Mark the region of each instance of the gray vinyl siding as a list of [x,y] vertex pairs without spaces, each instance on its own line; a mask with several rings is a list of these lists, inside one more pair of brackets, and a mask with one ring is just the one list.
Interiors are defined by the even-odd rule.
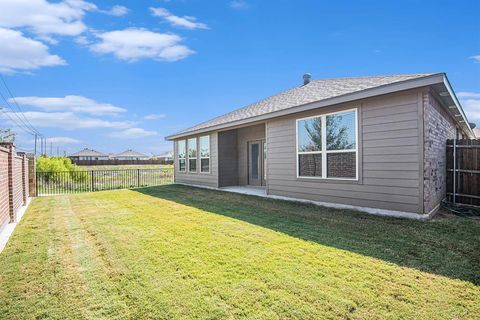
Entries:
[[[341,105],[313,110],[267,121],[267,185],[269,194],[326,202],[401,211],[423,213],[420,188],[423,183],[421,177],[422,150],[421,145],[422,138],[419,134],[422,120],[418,115],[419,99],[418,90],[397,93]],[[296,119],[349,109],[358,107],[358,177],[358,181],[310,179],[306,178],[297,178],[296,167]]]
[[238,141],[237,145],[238,163],[238,183],[241,187],[248,184],[248,149],[247,142],[254,140],[261,140],[265,139],[265,123],[256,125],[237,129],[237,133]]
[[238,166],[237,143],[237,130],[235,129],[218,133],[218,149],[220,150],[219,155],[218,161],[219,173],[219,187],[232,186],[238,185]]
[[197,172],[194,173],[190,172],[178,172],[178,156],[177,141],[182,139],[175,140],[174,147],[174,167],[175,183],[181,183],[195,185],[199,185],[211,187],[218,187],[218,145],[217,132],[207,134],[203,134],[196,136],[192,136],[185,139],[196,137],[198,142],[198,138],[201,136],[210,135],[210,173],[200,173],[200,157],[198,154],[197,161]]

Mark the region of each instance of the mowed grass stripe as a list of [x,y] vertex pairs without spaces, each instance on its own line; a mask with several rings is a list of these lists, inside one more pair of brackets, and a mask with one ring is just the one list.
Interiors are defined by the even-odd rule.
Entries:
[[268,319],[311,319],[334,318],[377,319],[390,318],[452,318],[473,319],[480,311],[478,239],[480,230],[479,221],[456,218],[445,218],[427,223],[374,217],[362,214],[180,186],[164,186],[143,189],[102,192],[35,199],[4,252],[0,256],[0,281],[1,314],[20,319],[28,318],[205,319],[247,318]]

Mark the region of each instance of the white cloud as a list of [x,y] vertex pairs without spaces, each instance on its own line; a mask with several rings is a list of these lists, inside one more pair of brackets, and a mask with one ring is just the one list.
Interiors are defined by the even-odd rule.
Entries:
[[95,34],[101,41],[90,46],[90,49],[95,52],[105,54],[109,53],[114,54],[117,58],[131,62],[146,58],[157,60],[172,61],[183,59],[195,52],[183,45],[178,44],[183,40],[180,36],[173,34],[157,33],[141,28],[128,28],[128,29],[99,33]]
[[[84,129],[93,128],[111,128],[122,129],[131,127],[136,123],[129,121],[110,121],[97,118],[87,117],[80,117],[71,112],[54,112],[50,113],[44,112],[35,112],[27,111],[29,112],[22,112],[32,125],[36,127],[43,127],[60,128],[66,130]],[[10,115],[10,118],[15,118],[14,113],[10,112],[6,115]]]
[[460,98],[460,101],[469,121],[474,122],[480,127],[480,93],[472,92],[460,92],[456,95]]
[[67,144],[77,144],[81,142],[82,141],[73,138],[60,136],[58,137],[50,137],[46,139],[47,144],[48,143],[52,143],[57,145],[60,144],[64,145]]
[[157,8],[151,7],[150,10],[154,16],[161,17],[168,21],[172,26],[181,27],[188,29],[208,29],[208,26],[204,23],[197,22],[195,17],[187,16],[178,16],[174,15],[164,8]]
[[127,7],[119,5],[115,5],[109,10],[105,11],[101,11],[101,12],[114,16],[123,16],[127,14],[129,10]]
[[78,36],[80,37],[76,37],[74,40],[77,44],[82,45],[89,45],[91,42],[87,37],[83,36]]
[[45,0],[0,0],[0,27],[13,28],[25,28],[34,33],[45,36],[52,35],[56,35],[73,36],[78,35],[87,29],[86,25],[82,21],[86,11],[98,10],[94,4],[81,0],[69,0],[53,3],[48,2]]
[[161,119],[166,117],[166,115],[162,114],[149,114],[144,117],[145,120],[154,120]]
[[108,135],[111,137],[118,138],[140,138],[150,136],[157,135],[157,132],[153,131],[149,131],[142,128],[130,128],[123,131],[115,132],[114,132]]
[[459,92],[457,95],[458,98],[480,98],[480,93],[472,92]]
[[229,6],[233,9],[239,10],[243,9],[247,9],[249,6],[245,1],[241,0],[234,0],[229,3]]
[[[74,95],[68,95],[64,97],[38,97],[34,96],[24,97],[16,97],[15,101],[20,104],[35,107],[47,111],[69,111],[79,113],[85,113],[95,115],[112,115],[128,111],[126,109],[115,106],[108,103],[101,103],[86,97]],[[14,102],[11,97],[8,101]]]
[[66,63],[62,58],[57,55],[50,54],[47,46],[40,42],[26,37],[21,32],[4,28],[0,28],[0,41],[1,45],[0,54],[0,72],[12,72],[20,70],[30,70],[40,68],[38,67],[65,65]]
[[476,56],[471,56],[470,59],[473,59],[475,63],[480,63],[480,55],[474,55]]

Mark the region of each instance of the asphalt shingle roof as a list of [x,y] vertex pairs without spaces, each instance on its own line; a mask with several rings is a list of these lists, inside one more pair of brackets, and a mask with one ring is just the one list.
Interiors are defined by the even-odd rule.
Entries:
[[194,131],[204,129],[211,127],[266,114],[314,102],[333,98],[361,91],[395,83],[429,76],[433,74],[405,74],[403,75],[397,75],[375,76],[347,78],[338,78],[313,80],[308,84],[295,87],[254,103],[186,129],[176,134],[185,134]]
[[79,156],[85,157],[83,156],[94,157],[106,157],[107,155],[92,149],[85,148],[86,149],[84,149],[69,156],[81,157]]
[[135,151],[131,149],[125,151],[114,155],[114,157],[148,157],[148,156],[142,153]]

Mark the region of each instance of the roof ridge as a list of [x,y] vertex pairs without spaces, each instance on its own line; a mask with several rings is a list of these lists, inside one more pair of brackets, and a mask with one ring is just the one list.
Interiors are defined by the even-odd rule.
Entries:
[[202,122],[178,132],[171,136],[180,135],[186,135],[190,132],[207,128],[215,125],[231,123],[238,120],[251,118],[259,115],[271,113],[279,110],[283,110],[310,103],[348,95],[354,93],[381,87],[443,74],[445,73],[415,73],[413,74],[398,74],[367,76],[327,78],[311,80],[307,85],[302,84],[283,90],[264,98]]
[[391,77],[420,76],[430,76],[438,74],[441,74],[441,72],[437,72],[433,73],[414,73],[394,74],[377,75],[363,76],[343,77],[319,78],[320,79],[312,79],[311,82],[326,80],[350,79],[363,79],[376,78]]

